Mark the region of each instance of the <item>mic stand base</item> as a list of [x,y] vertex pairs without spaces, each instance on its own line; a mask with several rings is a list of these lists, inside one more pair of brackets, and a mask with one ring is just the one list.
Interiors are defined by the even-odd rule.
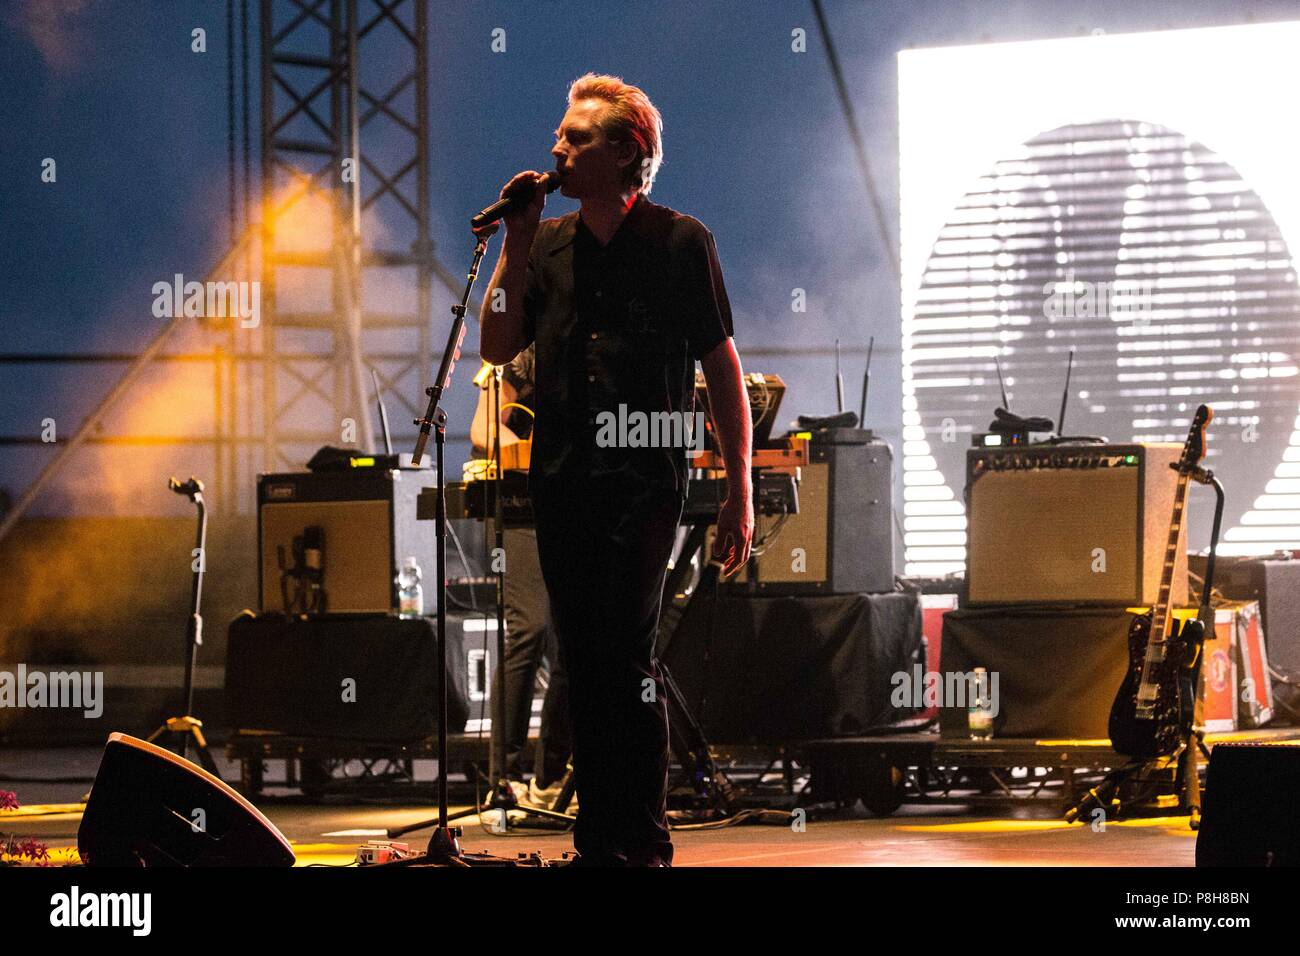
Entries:
[[216,778],[222,779],[221,774],[211,753],[202,731],[202,721],[189,715],[168,718],[145,739],[151,743],[158,743],[160,739],[165,738],[167,747],[184,759],[189,760],[189,748],[192,741],[197,753],[200,765]]
[[443,826],[436,826],[430,838],[427,850],[426,858],[429,862],[450,865],[462,859],[463,853],[460,843],[462,832],[461,827]]

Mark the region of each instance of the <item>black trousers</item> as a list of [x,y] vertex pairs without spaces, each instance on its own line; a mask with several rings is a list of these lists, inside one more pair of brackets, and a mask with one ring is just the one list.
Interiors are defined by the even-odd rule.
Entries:
[[666,700],[661,675],[653,655],[663,587],[683,504],[681,494],[673,489],[629,490],[624,485],[567,483],[557,487],[535,482],[532,491],[540,559],[569,686],[574,765],[580,807],[573,840],[578,853],[598,861],[644,863],[659,859],[671,863],[673,850],[665,816],[669,756]]
[[505,551],[505,608],[507,631],[504,677],[506,747],[506,772],[510,778],[521,779],[528,770],[526,749],[537,673],[544,657],[549,668],[549,682],[543,705],[537,750],[532,765],[539,787],[547,787],[563,778],[572,748],[569,730],[567,678],[558,653],[558,642],[550,619],[549,604],[538,556],[536,531],[529,528],[507,528],[503,536]]

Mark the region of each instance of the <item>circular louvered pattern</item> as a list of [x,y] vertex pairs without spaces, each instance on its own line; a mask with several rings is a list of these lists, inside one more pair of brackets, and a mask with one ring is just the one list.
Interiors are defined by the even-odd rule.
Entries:
[[[994,355],[1000,359],[1013,412],[1057,418],[1068,350],[1076,350],[1065,432],[1124,441],[1182,441],[1197,404],[1207,401],[1215,410],[1208,461],[1229,488],[1225,551],[1250,552],[1300,546],[1300,440],[1296,357],[1300,355],[1300,297],[1291,255],[1263,200],[1222,157],[1186,136],[1148,122],[1109,120],[1060,127],[1033,138],[980,179],[954,210],[930,252],[912,319],[904,325],[905,476],[907,563],[912,574],[954,569],[964,560],[964,523],[960,499],[971,432],[985,431],[1000,400]],[[1191,545],[1207,543],[1211,498],[1192,508]]]

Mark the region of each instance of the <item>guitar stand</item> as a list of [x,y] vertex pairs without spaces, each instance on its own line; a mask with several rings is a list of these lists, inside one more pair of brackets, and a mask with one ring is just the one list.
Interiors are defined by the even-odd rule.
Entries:
[[1193,730],[1182,742],[1178,769],[1183,805],[1189,811],[1189,827],[1193,830],[1199,830],[1201,813],[1201,794],[1199,774],[1199,759],[1202,755],[1208,761],[1211,754],[1204,742],[1204,733],[1199,730]]
[[[1134,759],[1107,774],[1099,785],[1089,790],[1081,801],[1067,810],[1064,816],[1066,822],[1090,822],[1097,809],[1109,813],[1113,806],[1117,819],[1124,809],[1119,797],[1122,787],[1135,782],[1158,763],[1177,758],[1175,780],[1181,808],[1188,812],[1190,830],[1199,830],[1201,814],[1201,793],[1199,773],[1200,758],[1209,759],[1210,752],[1204,741],[1204,732],[1195,726],[1196,690],[1199,683],[1202,646],[1197,644],[1188,666],[1192,672],[1193,700],[1180,702],[1180,724],[1179,743],[1169,756],[1150,759]],[[1211,601],[1217,547],[1225,501],[1224,487],[1211,470],[1196,466],[1190,472],[1191,479],[1214,488],[1216,500],[1209,551],[1198,616],[1207,627],[1213,628]]]

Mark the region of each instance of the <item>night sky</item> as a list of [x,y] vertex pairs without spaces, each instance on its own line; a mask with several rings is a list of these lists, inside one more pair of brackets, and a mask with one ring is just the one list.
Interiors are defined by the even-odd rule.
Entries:
[[[877,336],[869,422],[896,444],[900,428],[898,295],[880,230],[872,217],[810,3],[638,2],[431,3],[430,80],[432,210],[437,258],[455,274],[463,272],[470,252],[460,225],[521,168],[544,168],[569,81],[590,70],[617,74],[645,89],[664,115],[665,160],[651,198],[701,219],[716,236],[735,317],[738,349],[778,346],[860,346]],[[1,127],[0,180],[0,353],[135,351],[163,324],[150,311],[152,284],[177,272],[198,278],[217,260],[228,242],[226,156],[226,3],[222,0],[3,0],[0,6]],[[1097,28],[1119,32],[1282,19],[1296,15],[1296,3],[1146,0],[902,2],[827,0],[826,9],[885,205],[891,241],[897,242],[896,52],[912,47],[1069,36]],[[6,365],[0,378],[0,437],[37,436],[42,418],[54,417],[65,437],[111,386],[121,365]],[[779,372],[792,387],[782,418],[835,410],[830,362],[763,357],[746,359],[746,370]],[[49,447],[0,445],[0,485],[16,497],[53,452]],[[109,507],[130,513],[185,512],[183,500],[107,502],[65,492],[46,495],[37,513]],[[467,431],[471,396],[464,382],[449,406],[455,431]],[[449,295],[435,284],[435,336],[444,336]],[[856,408],[862,358],[845,361],[850,406]],[[129,466],[129,453],[85,455],[110,467]],[[791,314],[791,289],[807,289],[808,313]],[[191,53],[191,29],[207,29],[207,53]],[[41,160],[56,158],[58,181],[41,183]],[[807,53],[791,51],[791,30],[807,30]],[[178,472],[200,468],[175,451],[167,464]],[[491,52],[492,30],[506,30],[507,52]],[[573,207],[556,195],[545,215],[560,215]],[[211,396],[195,395],[206,414]]]

